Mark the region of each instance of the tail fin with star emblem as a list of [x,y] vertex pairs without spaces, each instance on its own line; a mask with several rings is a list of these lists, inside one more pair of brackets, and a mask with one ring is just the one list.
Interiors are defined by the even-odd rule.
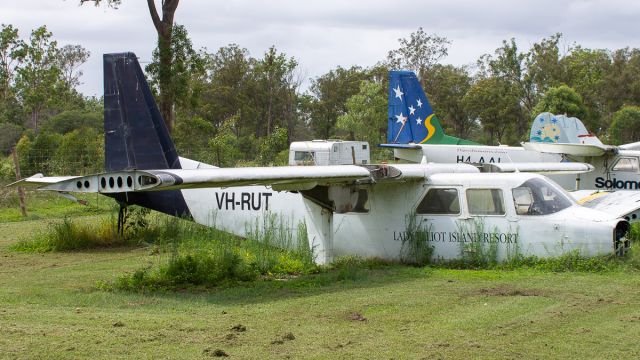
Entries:
[[538,115],[534,120],[532,124],[530,136],[530,142],[563,143],[576,144],[604,145],[594,134],[589,132],[581,121],[577,118],[564,115],[555,115],[549,112],[545,112]]
[[415,74],[411,71],[394,71],[389,71],[388,114],[388,124],[387,143],[392,144],[477,144],[470,141],[446,135],[443,130],[437,117],[434,113],[424,92]]

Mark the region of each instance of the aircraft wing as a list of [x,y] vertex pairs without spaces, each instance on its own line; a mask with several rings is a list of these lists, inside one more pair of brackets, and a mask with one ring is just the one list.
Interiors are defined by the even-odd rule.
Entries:
[[482,172],[500,172],[504,173],[513,172],[532,172],[542,174],[563,174],[584,173],[593,171],[594,167],[590,164],[574,162],[534,162],[530,163],[489,163],[475,164],[480,168]]
[[605,145],[586,144],[554,143],[530,142],[523,142],[522,145],[525,150],[537,151],[538,152],[561,154],[578,157],[596,157],[601,156],[607,153],[612,153],[616,152],[617,148],[613,146]]
[[632,222],[638,221],[640,216],[640,191],[631,191],[627,190],[609,191],[580,190],[569,192],[572,197],[580,204],[584,206],[602,211],[619,217],[623,217]]
[[622,145],[619,146],[620,149],[629,150],[640,150],[640,142],[633,142],[635,143],[630,143]]
[[[299,166],[230,168],[199,169],[125,170],[93,175],[77,177],[36,177],[24,179],[25,183],[34,183],[39,182],[40,190],[46,190],[66,192],[105,193],[114,193],[220,187],[229,187],[255,185],[267,185],[272,186],[278,190],[305,190],[321,185],[354,183],[358,181],[366,182],[380,179],[379,170],[359,166],[341,165],[339,166],[311,166],[307,167]],[[397,177],[401,175],[399,170],[389,167],[384,173],[386,178]]]

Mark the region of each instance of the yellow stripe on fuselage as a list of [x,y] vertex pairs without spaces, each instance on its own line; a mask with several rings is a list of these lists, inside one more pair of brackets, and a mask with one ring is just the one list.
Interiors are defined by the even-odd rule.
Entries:
[[595,192],[589,195],[584,197],[577,201],[578,204],[582,205],[598,198],[604,196],[608,194],[607,192],[597,191],[599,192]]

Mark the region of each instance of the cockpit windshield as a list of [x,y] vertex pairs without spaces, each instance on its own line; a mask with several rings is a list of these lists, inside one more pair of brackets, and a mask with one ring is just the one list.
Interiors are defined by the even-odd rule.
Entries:
[[573,204],[566,194],[551,183],[542,179],[536,178],[532,178],[512,190],[515,209],[518,215],[546,215],[554,213],[569,207]]

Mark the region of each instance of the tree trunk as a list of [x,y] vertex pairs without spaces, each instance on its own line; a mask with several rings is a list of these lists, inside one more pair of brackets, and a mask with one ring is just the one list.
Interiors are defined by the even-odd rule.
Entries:
[[175,97],[172,88],[173,75],[172,71],[173,55],[171,45],[172,31],[174,15],[180,0],[162,0],[162,18],[161,20],[155,6],[154,0],[147,0],[149,11],[158,35],[159,61],[160,61],[159,72],[159,88],[160,92],[159,96],[160,108],[160,112],[170,133],[174,126],[175,118],[173,108]]
[[[22,216],[25,217],[27,216],[25,200],[23,188],[19,185],[17,189],[19,198],[19,204]],[[17,181],[21,180],[21,175],[18,157],[16,147],[13,147],[12,152],[12,156],[15,168],[16,178]]]

